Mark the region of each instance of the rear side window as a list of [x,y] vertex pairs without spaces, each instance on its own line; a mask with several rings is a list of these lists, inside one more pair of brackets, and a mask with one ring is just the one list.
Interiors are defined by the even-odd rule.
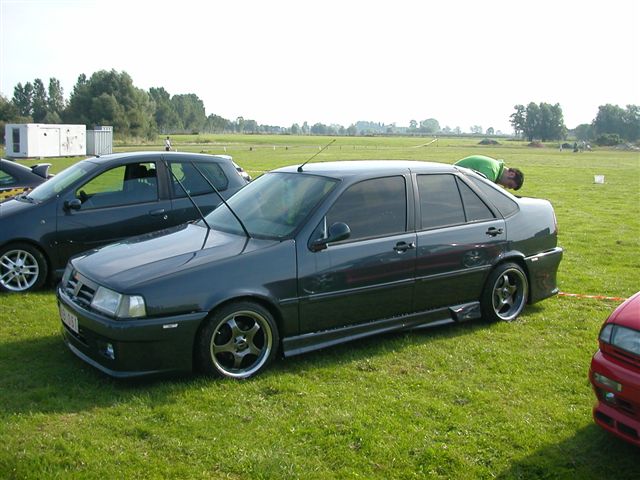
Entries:
[[464,208],[467,222],[473,222],[487,220],[491,220],[495,218],[492,212],[489,208],[472,189],[461,180],[457,179],[458,186],[463,200]]
[[456,184],[456,181],[453,175],[417,175],[418,190],[420,198],[421,226],[424,229],[461,224],[465,223],[465,216],[461,197]]
[[[219,191],[225,191],[228,187],[228,179],[219,164],[211,162],[199,162],[194,164],[198,167],[196,169],[192,163],[172,163],[171,168],[172,172],[171,179],[172,188],[174,197],[186,197],[184,190],[186,189],[191,196],[214,193],[214,191],[203,176],[207,178],[215,187]],[[181,183],[184,189],[180,186]]]
[[327,224],[331,225],[337,222],[344,222],[350,227],[351,235],[348,241],[389,235],[406,232],[407,215],[406,192],[405,179],[401,176],[394,176],[363,181],[353,185],[345,191],[331,208],[327,215]]
[[495,187],[478,178],[469,175],[466,178],[472,181],[488,199],[498,210],[503,217],[507,217],[517,212],[518,210],[518,204],[502,192],[500,187]]

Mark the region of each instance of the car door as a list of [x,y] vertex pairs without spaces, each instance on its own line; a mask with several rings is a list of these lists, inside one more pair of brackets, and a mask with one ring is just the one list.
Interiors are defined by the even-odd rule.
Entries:
[[174,161],[169,160],[169,182],[172,199],[172,218],[175,223],[181,223],[199,218],[199,215],[186,193],[187,191],[204,216],[209,213],[221,203],[221,199],[208,183],[207,179],[212,183],[221,195],[228,198],[229,179],[220,164],[211,161],[205,162],[190,161],[189,159]]
[[170,200],[159,195],[159,176],[157,172],[158,161],[146,160],[142,162],[131,162],[111,167],[101,172],[72,190],[58,200],[57,231],[57,248],[61,262],[65,262],[72,255],[128,237],[161,229],[169,226],[167,215],[171,207]]
[[472,189],[456,176],[451,174],[416,175],[416,189],[419,198],[418,209],[415,309],[419,311],[448,306],[479,299],[484,281],[490,269],[504,250],[506,241],[505,220],[485,203]]
[[408,231],[409,212],[407,191],[411,188],[407,177],[399,175],[365,180],[351,186],[341,194],[328,211],[312,235],[312,239],[323,237],[330,225],[339,222],[347,223],[352,233],[347,240],[328,245],[326,249],[314,252],[306,245],[299,245],[300,334],[339,327],[400,315],[411,311],[415,256],[415,233]]

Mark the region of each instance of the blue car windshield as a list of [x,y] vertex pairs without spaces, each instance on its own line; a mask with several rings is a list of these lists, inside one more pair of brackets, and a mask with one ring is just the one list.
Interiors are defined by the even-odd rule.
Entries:
[[[321,176],[302,173],[267,173],[246,186],[226,201],[241,220],[252,237],[281,239],[291,236],[303,223],[308,216],[335,186],[339,180]],[[212,228],[232,233],[244,234],[242,227],[227,207],[221,205],[206,217],[207,222]]]
[[79,179],[85,176],[97,167],[95,163],[85,161],[81,161],[69,167],[47,181],[38,186],[26,196],[37,203],[49,200],[57,195]]

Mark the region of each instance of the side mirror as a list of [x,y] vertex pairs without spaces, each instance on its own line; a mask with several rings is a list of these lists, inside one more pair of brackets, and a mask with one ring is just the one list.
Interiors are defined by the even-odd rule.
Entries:
[[81,204],[82,204],[80,199],[75,198],[72,200],[67,200],[64,202],[64,206],[65,210],[80,210],[81,208]]
[[326,249],[328,244],[338,242],[349,238],[350,234],[350,229],[348,225],[342,222],[336,222],[329,227],[328,237],[316,240],[310,244],[310,249],[315,252],[320,251]]

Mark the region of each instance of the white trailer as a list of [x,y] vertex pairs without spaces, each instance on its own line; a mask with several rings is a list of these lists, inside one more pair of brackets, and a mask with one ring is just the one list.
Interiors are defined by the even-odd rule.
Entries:
[[14,158],[71,156],[86,155],[86,125],[37,124],[30,124],[6,124],[5,129],[5,153],[7,157]]

